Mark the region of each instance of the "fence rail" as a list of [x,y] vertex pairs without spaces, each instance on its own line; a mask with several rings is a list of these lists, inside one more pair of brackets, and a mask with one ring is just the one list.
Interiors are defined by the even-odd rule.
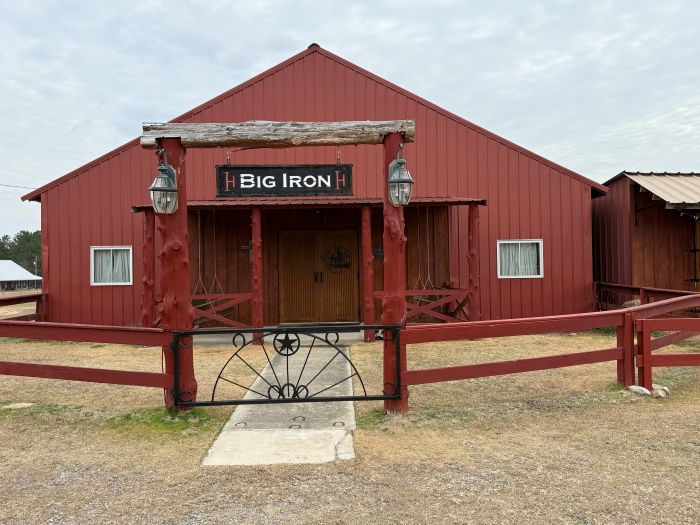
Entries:
[[692,353],[653,355],[653,351],[668,345],[674,339],[669,336],[665,336],[658,338],[653,338],[653,331],[678,331],[673,336],[685,338],[700,334],[700,318],[672,318],[670,319],[644,319],[639,321],[638,329],[639,352],[636,358],[636,364],[638,368],[639,380],[640,385],[651,390],[653,385],[652,376],[654,367],[685,366],[700,366],[700,353]]
[[[579,332],[599,328],[613,327],[617,333],[617,346],[613,348],[516,360],[432,369],[412,370],[403,369],[401,375],[403,384],[412,385],[486,377],[611,361],[617,361],[617,380],[627,386],[635,383],[635,367],[646,358],[637,356],[643,343],[649,351],[678,342],[700,333],[700,319],[681,318],[651,319],[700,306],[700,294],[680,292],[676,297],[628,308],[609,311],[545,317],[457,323],[446,325],[435,325],[427,324],[410,326],[401,331],[401,344],[407,344],[531,335],[562,332]],[[635,326],[673,327],[675,332],[653,340],[643,340],[642,336],[638,337],[639,345],[635,343]],[[700,363],[700,354],[690,354],[677,357],[655,356],[646,362],[653,366],[672,366],[659,363]],[[648,328],[649,333],[664,328]],[[645,367],[644,373],[650,374]]]
[[[51,323],[5,320],[0,320],[0,337],[7,337],[28,339],[70,341],[149,346],[169,346],[172,339],[171,333],[161,329]],[[0,375],[20,376],[79,381],[172,389],[174,378],[173,374],[62,366],[34,363],[0,361]]]
[[0,297],[0,307],[10,306],[32,302],[35,303],[35,309],[34,313],[22,315],[4,319],[5,320],[27,321],[36,320],[42,320],[43,314],[43,305],[46,294],[42,292],[37,292],[28,294]]

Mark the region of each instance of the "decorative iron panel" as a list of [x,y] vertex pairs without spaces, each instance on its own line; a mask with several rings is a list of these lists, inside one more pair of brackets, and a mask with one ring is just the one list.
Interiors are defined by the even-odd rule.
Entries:
[[365,367],[362,372],[351,358],[349,347],[341,342],[341,334],[369,330],[381,330],[385,338],[393,340],[396,353],[396,376],[400,382],[399,368],[400,330],[399,326],[375,325],[306,325],[290,327],[232,329],[208,329],[174,332],[171,348],[177,364],[179,352],[193,350],[181,343],[184,337],[205,334],[225,334],[230,336],[234,351],[222,367],[214,382],[210,397],[207,401],[191,402],[181,401],[177,387],[179,383],[179,373],[177,365],[174,370],[176,403],[181,406],[199,406],[375,400],[400,399],[400,384],[384,384],[382,366]]

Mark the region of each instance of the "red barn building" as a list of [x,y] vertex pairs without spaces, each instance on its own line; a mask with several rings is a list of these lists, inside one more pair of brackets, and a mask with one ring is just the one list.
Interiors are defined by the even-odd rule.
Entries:
[[[436,299],[429,291],[467,288],[472,277],[472,306],[458,296],[437,315],[491,319],[583,312],[593,310],[591,199],[605,192],[605,187],[479,127],[313,44],[301,53],[173,120],[173,122],[320,121],[415,119],[416,141],[406,145],[404,156],[415,180],[414,197],[405,212],[407,237],[406,288],[426,291],[425,296],[412,298],[417,305]],[[259,216],[263,249],[263,322],[267,325],[288,322],[372,321],[370,305],[382,289],[382,147],[366,145],[273,150],[209,149],[189,150],[186,157],[189,221],[191,287],[194,302],[202,312],[216,303],[215,314],[205,319],[251,324],[251,216]],[[41,203],[43,286],[47,294],[46,315],[50,321],[132,326],[151,321],[151,284],[159,278],[148,274],[156,256],[144,248],[144,237],[152,236],[148,189],[156,173],[156,156],[134,140],[23,197]],[[352,164],[352,192],[343,196],[217,198],[215,166],[227,164],[246,166],[333,165]],[[478,253],[469,255],[469,209],[479,205]]]
[[700,173],[660,173],[623,171],[607,182],[608,194],[593,203],[594,239],[594,274],[597,281],[614,284],[667,289],[698,291],[700,280],[700,230],[697,225],[700,214]]

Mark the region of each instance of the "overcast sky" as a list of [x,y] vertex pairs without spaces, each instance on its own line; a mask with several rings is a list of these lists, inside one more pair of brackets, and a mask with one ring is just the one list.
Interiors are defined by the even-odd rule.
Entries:
[[[286,2],[209,0],[196,2],[143,0],[133,2],[0,0],[0,184],[36,188],[139,135],[142,121],[166,121],[303,50],[313,42],[445,108],[594,180],[604,181],[622,170],[700,171],[700,3],[695,1],[424,1],[303,1]],[[0,186],[0,235],[39,227],[39,204],[19,202],[26,189]]]

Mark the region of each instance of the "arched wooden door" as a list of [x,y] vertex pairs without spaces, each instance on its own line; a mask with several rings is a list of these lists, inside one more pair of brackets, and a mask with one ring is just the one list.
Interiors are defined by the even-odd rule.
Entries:
[[355,322],[359,320],[359,273],[357,232],[353,230],[322,230],[308,231],[281,231],[279,238],[279,306],[281,323],[296,323]]

